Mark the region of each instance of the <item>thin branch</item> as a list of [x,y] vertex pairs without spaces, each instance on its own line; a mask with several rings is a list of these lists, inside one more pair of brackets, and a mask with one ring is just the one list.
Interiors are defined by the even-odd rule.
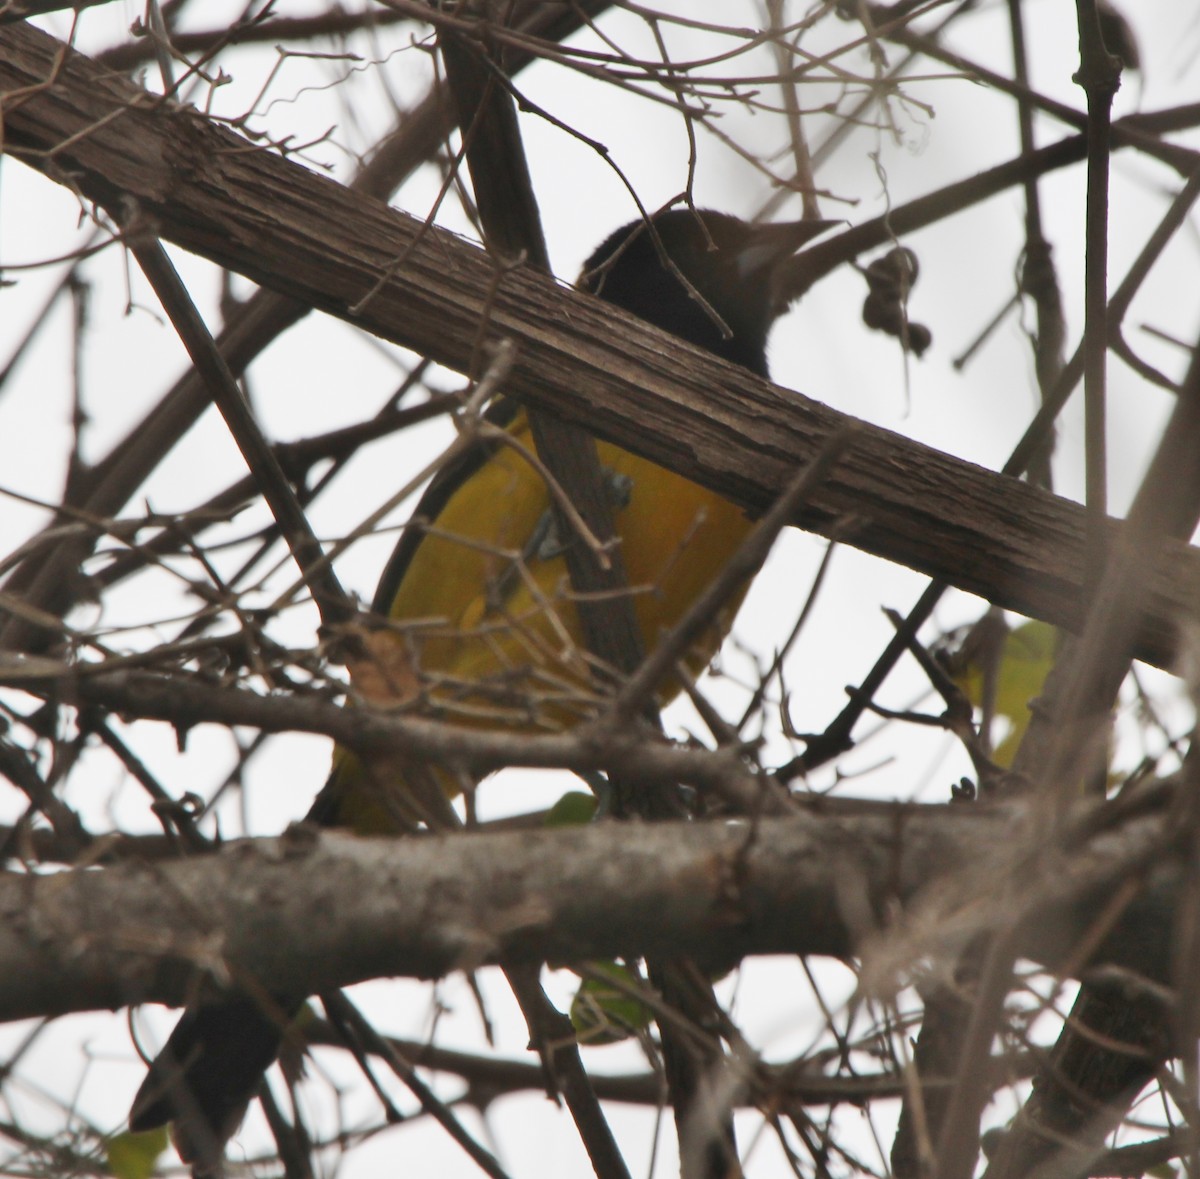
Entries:
[[129,245],[181,339],[232,434],[307,583],[326,627],[342,626],[358,613],[340,584],[272,447],[268,444],[234,378],[160,244],[134,235]]

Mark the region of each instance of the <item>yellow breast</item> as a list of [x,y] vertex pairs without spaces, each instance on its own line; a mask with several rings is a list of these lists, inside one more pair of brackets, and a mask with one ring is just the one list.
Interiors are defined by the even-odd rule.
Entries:
[[[451,496],[412,558],[392,603],[393,640],[404,646],[405,660],[415,674],[420,713],[472,725],[542,731],[563,729],[594,713],[598,705],[583,658],[581,633],[565,562],[551,522],[551,499],[541,475],[513,447],[502,447]],[[660,635],[672,627],[733,554],[751,526],[743,513],[721,497],[671,472],[609,444],[600,443],[597,452],[607,479],[620,490],[613,514],[645,649],[652,650]],[[362,774],[353,759],[342,757],[337,764],[340,821],[375,831],[387,826],[366,799],[350,799]],[[687,660],[698,671],[712,658],[740,601],[740,596]],[[509,431],[531,453],[533,445],[527,420],[520,413]],[[664,703],[679,687],[663,685]],[[441,788],[454,791],[454,785],[441,777]]]

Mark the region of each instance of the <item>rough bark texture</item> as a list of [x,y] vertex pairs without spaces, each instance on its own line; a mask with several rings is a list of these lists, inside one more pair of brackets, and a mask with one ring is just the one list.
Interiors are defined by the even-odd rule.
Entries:
[[[246,141],[191,112],[149,95],[29,26],[0,30],[0,74],[6,150],[110,208],[134,201],[148,230],[277,290],[463,371],[476,360],[481,321],[488,321],[484,341],[512,338],[519,348],[508,391],[708,485],[755,513],[763,511],[797,468],[815,455],[844,416],[747,375],[607,307],[520,270],[498,277],[483,252]],[[867,426],[837,472],[797,523],[939,578],[1020,613],[1074,629],[1082,617],[1083,516],[1077,506],[877,428]],[[1200,557],[1186,545],[1170,544],[1157,561],[1136,655],[1163,666],[1174,658],[1176,621],[1191,614],[1200,589]]]
[[1116,921],[1092,958],[1164,977],[1179,875],[1164,814],[1148,815],[1092,839],[1032,839],[1029,828],[1046,826],[1027,811],[863,804],[858,816],[810,815],[751,823],[603,823],[575,830],[462,835],[405,840],[359,839],[299,827],[277,839],[248,841],[207,856],[150,866],[132,863],[42,877],[0,876],[0,1020],[117,1006],[136,1001],[184,1002],[214,979],[309,994],[389,974],[430,977],[491,962],[576,961],[656,951],[712,962],[750,953],[865,954],[867,977],[892,985],[887,964],[951,952],[990,923],[1020,921],[1020,953],[1055,968],[1069,961],[1116,881],[1148,861],[1157,865],[1147,890]]

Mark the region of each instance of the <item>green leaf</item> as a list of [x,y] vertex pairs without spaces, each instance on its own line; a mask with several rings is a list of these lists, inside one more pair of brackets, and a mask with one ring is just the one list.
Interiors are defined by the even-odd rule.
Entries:
[[646,1029],[653,1018],[650,1009],[629,993],[645,987],[645,981],[638,972],[621,963],[611,961],[590,964],[593,976],[582,980],[571,1005],[570,1018],[581,1044],[595,1045],[619,1042]]
[[159,1157],[168,1149],[168,1129],[164,1126],[140,1133],[123,1132],[112,1137],[106,1142],[107,1170],[118,1179],[149,1179],[154,1174]]
[[[994,763],[1006,767],[1010,765],[1030,720],[1029,703],[1041,693],[1043,684],[1057,653],[1058,635],[1055,627],[1039,621],[1027,621],[1006,634],[996,674],[995,715],[1009,721],[1008,733],[992,755]],[[955,680],[976,708],[981,706],[983,697],[983,669],[978,662],[972,662]]]
[[580,791],[570,791],[561,796],[550,809],[543,820],[543,826],[550,828],[585,825],[593,820],[596,809],[596,800],[593,795]]

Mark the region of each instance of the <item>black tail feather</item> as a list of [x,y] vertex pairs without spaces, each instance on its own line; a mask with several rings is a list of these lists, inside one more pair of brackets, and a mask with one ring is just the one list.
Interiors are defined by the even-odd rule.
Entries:
[[186,1010],[136,1094],[130,1115],[130,1130],[140,1132],[173,1122],[173,1139],[180,1157],[195,1167],[196,1175],[218,1175],[225,1145],[238,1128],[266,1070],[278,1056],[285,1030],[280,1008],[291,1018],[297,1009],[280,1006],[274,1014],[251,998],[238,998]]

